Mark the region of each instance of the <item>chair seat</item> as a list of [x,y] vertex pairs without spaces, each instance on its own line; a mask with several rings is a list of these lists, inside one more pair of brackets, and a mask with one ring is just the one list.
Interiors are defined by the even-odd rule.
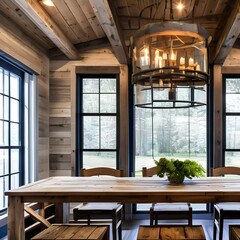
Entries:
[[112,224],[112,228],[113,238],[111,239],[116,240],[117,238],[117,229],[118,231],[118,239],[122,239],[122,213],[123,205],[119,203],[103,202],[105,203],[91,203],[87,202],[89,203],[82,203],[74,208],[73,211],[73,218],[75,222],[87,220],[88,225],[93,221],[100,219],[103,220],[111,220]]
[[227,202],[225,203],[218,203],[214,205],[214,206],[220,210],[221,209],[223,209],[225,211],[240,211],[240,203],[232,202]]
[[158,204],[154,204],[153,209],[153,211],[175,211],[173,212],[178,211],[189,211],[189,205],[186,203],[156,203]]
[[122,204],[117,203],[105,202],[103,203],[83,203],[75,207],[74,209],[83,210],[116,210],[120,208],[122,208]]
[[53,225],[48,228],[44,230],[31,239],[32,240],[46,240],[44,239],[53,240],[104,240],[108,240],[109,238],[109,226],[88,226],[68,225]]

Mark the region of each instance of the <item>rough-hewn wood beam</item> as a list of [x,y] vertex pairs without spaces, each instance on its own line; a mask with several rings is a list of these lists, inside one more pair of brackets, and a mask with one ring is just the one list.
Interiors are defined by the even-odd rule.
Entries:
[[[82,54],[84,52],[90,51],[103,48],[107,48],[112,49],[112,48],[107,37],[102,38],[81,43],[79,43],[74,45],[75,47],[79,52],[79,54]],[[50,49],[49,53],[50,57],[50,59],[55,60],[66,60],[66,56],[57,48],[53,48],[55,49]]]
[[240,33],[240,1],[238,0],[234,1],[230,0],[228,5],[232,6],[231,10],[227,15],[229,16],[223,18],[224,22],[223,29],[219,38],[218,39],[217,43],[213,49],[210,53],[210,63],[221,64],[223,64],[226,58],[234,44]]
[[16,3],[23,12],[48,36],[63,53],[70,59],[80,59],[78,51],[57,25],[49,16],[43,9],[37,0],[11,0]]
[[96,16],[109,40],[111,44],[116,57],[121,64],[127,64],[127,56],[124,43],[121,39],[116,23],[114,20],[113,13],[112,15],[111,9],[107,0],[100,0],[102,1],[96,0],[89,0],[90,3],[96,15]]

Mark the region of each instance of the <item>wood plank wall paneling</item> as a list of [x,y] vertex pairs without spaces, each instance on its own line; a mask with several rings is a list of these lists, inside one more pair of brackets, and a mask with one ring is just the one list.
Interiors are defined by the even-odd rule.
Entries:
[[42,47],[40,47],[18,29],[17,26],[1,15],[0,28],[0,50],[4,52],[25,65],[31,69],[38,74],[37,78],[38,98],[38,146],[37,172],[38,174],[37,178],[41,179],[49,176],[49,109],[49,59],[45,52],[43,51]]
[[55,71],[50,73],[50,98],[49,111],[50,119],[49,123],[50,145],[50,152],[49,150],[50,158],[50,172],[52,176],[61,175],[71,175],[71,75],[70,71]]
[[128,129],[126,119],[128,119],[128,67],[124,65],[119,64],[113,54],[108,51],[107,52],[101,49],[95,49],[94,51],[82,53],[84,58],[82,61],[67,61],[59,60],[51,61],[50,66],[50,176],[65,175],[74,175],[75,171],[75,151],[76,147],[75,136],[76,127],[75,110],[75,105],[76,73],[111,73],[120,73],[120,114],[121,122],[125,124],[120,124],[121,130],[120,140],[123,144],[120,149],[120,166],[128,173]]

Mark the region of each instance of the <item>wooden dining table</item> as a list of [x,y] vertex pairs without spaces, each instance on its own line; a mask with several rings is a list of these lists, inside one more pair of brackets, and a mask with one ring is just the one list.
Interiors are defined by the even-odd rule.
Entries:
[[[8,240],[24,240],[24,203],[31,202],[40,202],[55,203],[60,206],[60,211],[64,212],[64,204],[74,202],[111,202],[134,203],[171,202],[209,203],[224,202],[240,202],[240,178],[214,177],[207,177],[185,180],[183,184],[177,185],[170,184],[166,179],[159,178],[125,177],[118,178],[112,177],[63,177],[49,177],[4,193],[8,196]],[[58,215],[63,217],[63,214]]]

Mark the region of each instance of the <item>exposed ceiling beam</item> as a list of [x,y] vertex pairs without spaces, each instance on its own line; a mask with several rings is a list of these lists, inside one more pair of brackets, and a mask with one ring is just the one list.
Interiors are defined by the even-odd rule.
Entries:
[[214,49],[210,53],[210,63],[221,64],[223,64],[226,58],[234,44],[240,33],[240,4],[239,0],[232,2],[232,0],[230,0],[228,6],[232,6],[231,11],[227,14],[227,18],[225,15],[223,21],[224,21],[222,33],[218,39],[217,44],[216,44]]
[[119,30],[115,21],[109,4],[107,0],[100,0],[102,1],[96,0],[89,0],[90,3],[95,13],[97,18],[110,42],[116,57],[121,64],[127,64],[127,57],[125,45],[121,38],[120,33],[119,35]]
[[[83,52],[98,50],[102,48],[112,49],[112,48],[107,37],[102,38],[81,43],[79,43],[74,45],[79,52],[81,54],[85,53]],[[57,48],[52,48],[54,49],[50,49],[49,53],[51,61],[52,60],[66,60],[66,56]]]
[[76,59],[80,59],[79,53],[78,51],[71,42],[65,35],[58,26],[49,16],[44,10],[38,2],[37,0],[11,0],[16,3],[23,12],[42,30],[54,43],[68,58],[73,60]]

